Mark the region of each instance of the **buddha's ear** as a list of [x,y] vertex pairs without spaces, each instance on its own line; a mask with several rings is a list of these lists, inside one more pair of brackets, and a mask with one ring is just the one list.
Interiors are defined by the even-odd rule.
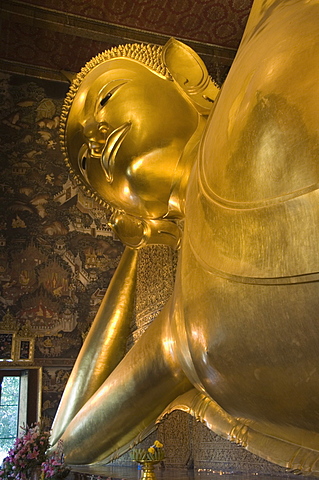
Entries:
[[219,88],[211,79],[204,63],[194,50],[172,37],[163,48],[163,60],[173,78],[184,91],[195,105],[198,110],[202,113],[209,113],[219,92]]

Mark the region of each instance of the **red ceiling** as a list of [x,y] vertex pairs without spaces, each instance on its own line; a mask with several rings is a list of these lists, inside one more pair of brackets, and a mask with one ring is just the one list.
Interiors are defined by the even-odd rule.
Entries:
[[1,31],[0,54],[0,69],[29,75],[39,71],[48,78],[54,78],[55,72],[66,70],[76,72],[94,55],[115,45],[137,41],[164,44],[171,35],[187,42],[202,56],[211,73],[219,69],[222,77],[231,63],[242,36],[251,6],[253,0],[2,0],[0,4]]
[[2,40],[0,44],[0,58],[10,61],[13,57],[15,62],[19,62],[23,64],[36,65],[42,67],[59,71],[66,70],[76,72],[92,57],[98,53],[112,47],[113,45],[106,43],[79,37],[24,24],[19,24],[12,22],[6,22],[2,27]]
[[170,35],[231,48],[237,48],[243,32],[251,6],[253,0],[88,0],[23,0],[27,3],[44,7],[93,19],[138,29]]

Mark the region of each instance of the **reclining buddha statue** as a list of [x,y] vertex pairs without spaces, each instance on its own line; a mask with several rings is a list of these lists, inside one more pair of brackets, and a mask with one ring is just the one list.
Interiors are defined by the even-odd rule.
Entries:
[[[319,0],[255,0],[240,47],[224,84],[220,90],[210,78],[202,61],[189,47],[172,38],[164,47],[136,44],[117,47],[92,59],[75,78],[64,104],[61,120],[61,138],[66,161],[75,179],[89,194],[113,208],[111,223],[126,247],[122,259],[78,358],[61,402],[52,430],[52,445],[62,438],[67,462],[71,464],[87,464],[110,461],[146,436],[163,416],[177,409],[190,413],[219,435],[241,444],[252,452],[279,465],[313,474],[319,474],[319,227],[319,27]],[[131,349],[125,354],[123,347],[134,291],[137,250],[150,243],[169,245],[180,250],[174,290],[168,303]]]

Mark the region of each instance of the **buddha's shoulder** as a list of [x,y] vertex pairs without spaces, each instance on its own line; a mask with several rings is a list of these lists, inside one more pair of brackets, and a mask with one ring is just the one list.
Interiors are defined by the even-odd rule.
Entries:
[[284,2],[267,11],[266,20],[260,20],[252,30],[248,29],[217,100],[209,120],[201,146],[200,165],[200,180],[216,196],[231,202],[259,202],[283,196],[319,183],[319,164],[318,160],[319,146],[318,126],[319,122],[318,95],[319,61],[319,40],[318,27],[319,3]]

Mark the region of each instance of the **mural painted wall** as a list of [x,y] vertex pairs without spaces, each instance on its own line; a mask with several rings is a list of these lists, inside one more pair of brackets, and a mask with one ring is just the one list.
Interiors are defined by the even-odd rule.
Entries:
[[59,115],[68,84],[52,82],[14,75],[0,74],[0,163],[1,167],[0,200],[0,332],[11,332],[18,338],[25,339],[20,345],[22,351],[14,353],[16,362],[29,360],[32,365],[43,366],[43,409],[46,416],[53,417],[69,373],[123,251],[121,243],[115,240],[107,224],[109,212],[102,208],[73,185],[63,161],[58,141]]

